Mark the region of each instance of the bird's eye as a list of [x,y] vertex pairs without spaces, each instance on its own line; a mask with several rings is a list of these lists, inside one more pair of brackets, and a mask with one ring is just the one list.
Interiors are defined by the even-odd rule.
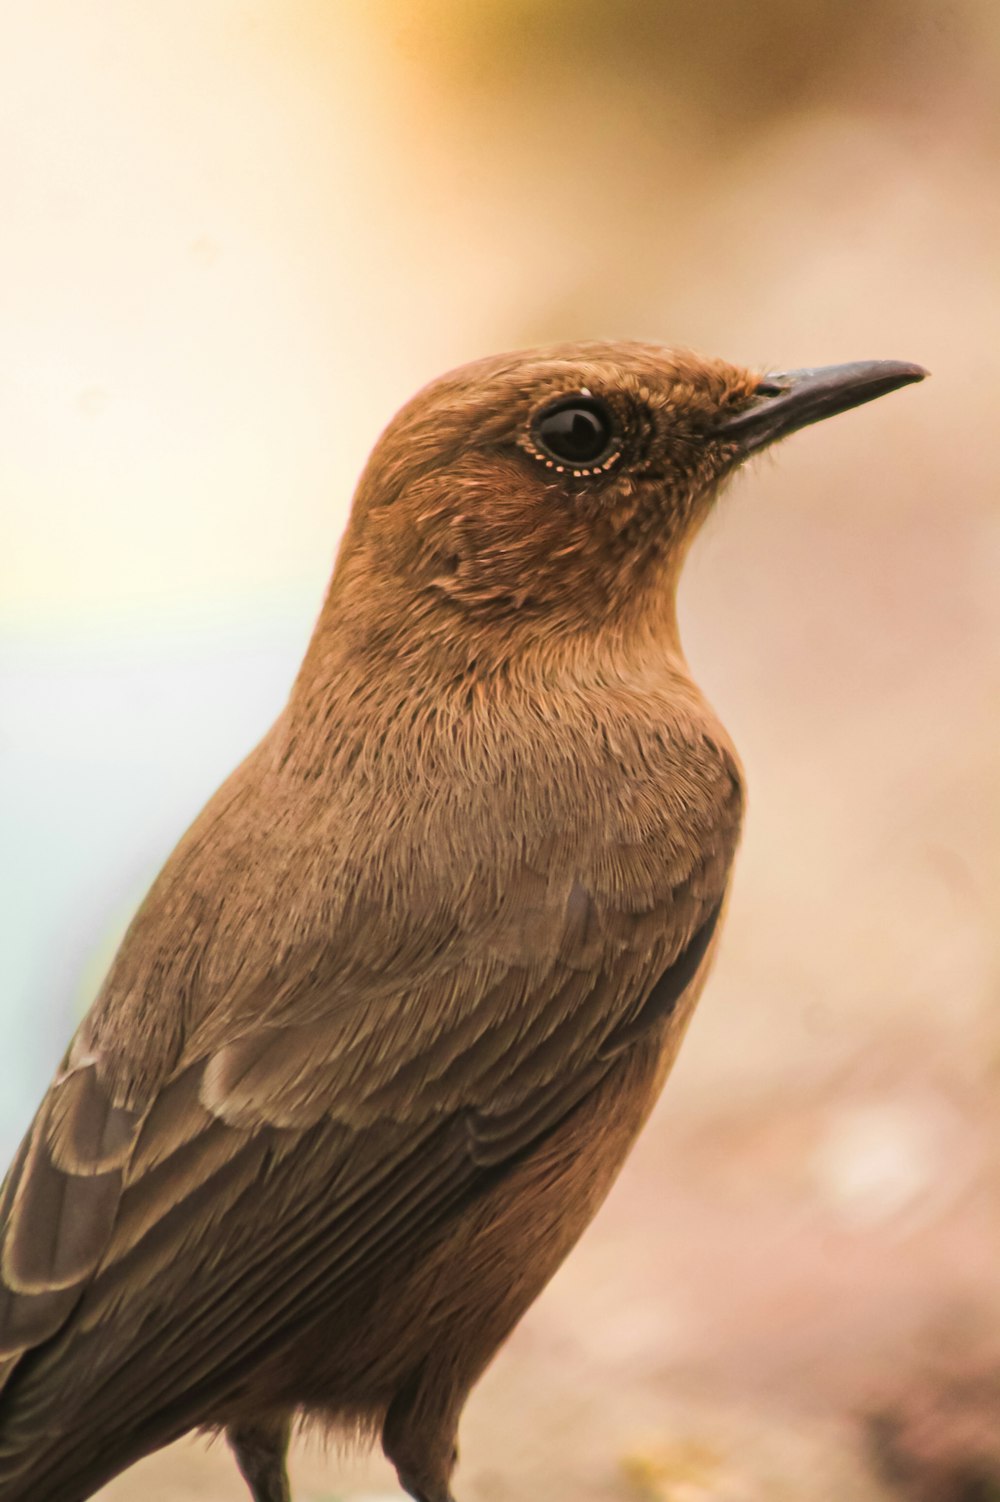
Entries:
[[566,398],[542,411],[535,421],[535,436],[540,448],[553,458],[570,466],[589,466],[601,460],[608,453],[614,431],[611,416],[604,404],[590,397],[575,396]]

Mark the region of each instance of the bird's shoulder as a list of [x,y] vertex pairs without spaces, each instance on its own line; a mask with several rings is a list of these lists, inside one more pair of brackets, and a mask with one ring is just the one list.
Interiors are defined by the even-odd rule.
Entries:
[[[741,769],[730,740],[692,683],[680,674],[663,682],[549,686],[501,714],[487,698],[432,718],[419,694],[388,704],[368,725],[330,734],[325,766],[309,776],[282,756],[289,732],[281,722],[217,793],[170,857],[134,920],[86,1025],[88,1052],[106,1051],[129,1061],[136,1087],[226,1043],[247,1027],[328,1024],[359,1008],[383,1012],[392,996],[413,1011],[425,987],[453,999],[487,985],[497,966],[546,965],[575,942],[564,924],[568,892],[581,888],[611,928],[646,910],[678,917],[688,887],[719,894],[739,836],[744,797]],[[579,959],[594,959],[592,934]]]
[[[550,694],[516,717],[498,720],[481,706],[433,738],[400,714],[382,726],[377,755],[355,756],[336,781],[291,785],[268,765],[258,769],[247,801],[222,802],[227,830],[194,838],[188,882],[199,890],[197,859],[204,848],[209,895],[196,901],[167,894],[159,928],[168,932],[175,913],[214,907],[209,941],[193,961],[188,935],[181,954],[198,989],[169,1078],[188,1069],[197,1073],[199,1108],[234,1128],[300,1130],[332,1118],[353,1133],[394,1115],[412,1122],[468,1111],[504,1114],[545,1089],[555,1074],[586,1071],[616,1030],[635,1026],[638,1004],[719,909],[738,837],[743,800],[741,775],[731,745],[696,692],[615,686],[605,694]],[[88,1052],[133,1057],[136,1033],[120,1045],[121,1014],[111,1007],[112,1035],[89,1034]],[[229,845],[229,880],[219,880],[220,851]]]

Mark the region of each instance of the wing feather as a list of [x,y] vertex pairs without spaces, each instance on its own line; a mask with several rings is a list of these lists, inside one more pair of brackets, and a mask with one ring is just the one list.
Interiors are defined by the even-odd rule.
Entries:
[[[469,951],[409,991],[320,1008],[315,998],[303,1025],[258,1026],[201,1058],[183,1058],[171,1077],[142,1104],[116,1101],[107,1083],[114,1063],[89,1054],[55,1084],[13,1169],[1,1212],[0,1359],[21,1354],[19,1364],[7,1363],[0,1473],[44,1433],[54,1407],[67,1414],[65,1438],[83,1454],[95,1432],[109,1449],[151,1448],[234,1399],[260,1360],[271,1360],[305,1328],[342,1308],[407,1249],[443,1232],[462,1205],[553,1130],[598,1084],[615,1056],[669,1016],[705,958],[717,919],[728,861],[713,859],[713,878],[683,879],[665,901],[638,895],[629,912],[575,880],[558,887],[532,882],[533,916],[519,908],[519,944],[494,943],[486,959]],[[290,975],[282,990],[291,996],[299,983]]]

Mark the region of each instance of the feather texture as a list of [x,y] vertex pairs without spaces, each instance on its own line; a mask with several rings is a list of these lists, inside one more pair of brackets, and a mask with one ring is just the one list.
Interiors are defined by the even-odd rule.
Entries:
[[[529,454],[499,451],[494,407],[546,399],[566,377],[564,357],[531,367],[501,362],[458,393],[446,384],[389,430],[363,482],[325,609],[285,715],[192,825],[145,900],[6,1181],[0,1211],[0,1502],[76,1502],[133,1459],[198,1424],[251,1436],[240,1464],[259,1470],[296,1409],[377,1428],[413,1495],[444,1502],[458,1412],[469,1385],[592,1216],[654,1100],[706,972],[740,829],[742,780],[730,742],[690,680],[676,641],[671,592],[697,501],[730,461],[665,428],[659,450],[645,427],[634,464],[597,509],[584,489],[563,511]],[[637,403],[638,346],[626,357],[576,351],[576,379]],[[697,370],[702,410],[748,388],[744,374],[716,366]],[[451,546],[461,510],[461,570],[441,597],[438,544]],[[512,606],[509,584],[515,554],[528,593]],[[566,612],[590,569],[589,609]],[[676,467],[668,505],[661,476],[667,458]]]

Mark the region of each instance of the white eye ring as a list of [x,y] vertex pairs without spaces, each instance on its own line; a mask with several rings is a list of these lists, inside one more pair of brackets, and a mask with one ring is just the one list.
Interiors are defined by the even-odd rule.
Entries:
[[530,451],[549,467],[581,477],[599,474],[616,462],[619,455],[614,418],[606,404],[585,391],[577,391],[560,397],[544,406],[532,419]]

